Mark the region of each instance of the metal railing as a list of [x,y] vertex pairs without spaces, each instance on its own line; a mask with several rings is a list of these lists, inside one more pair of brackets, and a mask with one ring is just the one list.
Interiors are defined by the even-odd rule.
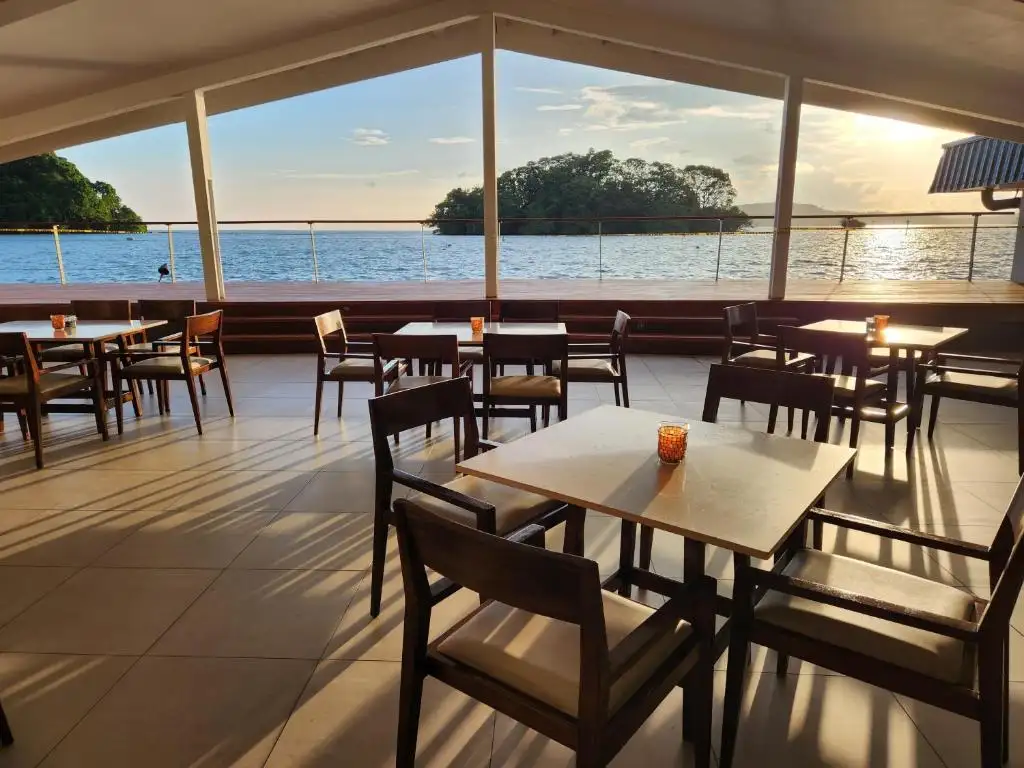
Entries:
[[[773,222],[773,216],[718,216],[525,218],[506,218],[499,221],[499,230],[505,238],[509,229],[521,230],[526,225],[543,223],[548,227],[563,226],[574,235],[597,237],[597,274],[600,279],[605,273],[605,242],[610,237],[620,236],[615,230],[629,229],[629,222],[664,223],[669,231],[640,233],[652,236],[686,236],[715,237],[714,281],[721,280],[723,264],[723,242],[735,235],[775,237],[776,229],[756,227],[759,222]],[[989,217],[1016,216],[1013,212],[970,211],[966,212],[940,212],[817,214],[794,217],[793,232],[843,232],[837,279],[841,282],[847,278],[851,236],[861,231],[874,232],[912,228],[910,220],[961,217],[971,222],[965,226],[945,224],[926,227],[929,231],[950,230],[970,230],[970,247],[967,255],[966,278],[969,282],[975,278],[979,231],[982,220]],[[226,220],[218,222],[220,227],[250,226],[259,228],[284,227],[300,235],[303,227],[308,232],[310,276],[314,282],[319,282],[323,275],[318,245],[318,234],[322,236],[328,231],[322,227],[362,227],[378,225],[420,227],[419,247],[425,283],[430,279],[428,265],[428,229],[437,225],[434,220],[370,219],[262,220]],[[110,225],[87,222],[57,223],[51,221],[0,225],[0,232],[52,233],[58,278],[62,285],[68,282],[60,234],[106,231]],[[195,228],[197,223],[190,221],[139,222],[150,228],[162,227],[166,230],[168,279],[173,283],[179,279],[176,261],[175,228]],[[483,232],[483,219],[445,219],[443,223],[463,225],[475,234]],[[799,222],[858,219],[858,226],[795,226]],[[871,221],[893,222],[904,219],[904,225],[893,224],[860,228]],[[1013,223],[1005,226],[986,225],[983,230],[1016,229]],[[737,228],[731,225],[739,219],[754,228]],[[689,222],[696,231],[687,231]]]

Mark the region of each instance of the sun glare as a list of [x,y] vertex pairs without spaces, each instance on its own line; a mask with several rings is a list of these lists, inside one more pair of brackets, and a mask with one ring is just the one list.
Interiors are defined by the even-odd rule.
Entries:
[[858,131],[870,132],[874,136],[881,140],[897,142],[914,141],[935,135],[940,130],[928,126],[891,119],[867,115],[856,115],[855,124]]

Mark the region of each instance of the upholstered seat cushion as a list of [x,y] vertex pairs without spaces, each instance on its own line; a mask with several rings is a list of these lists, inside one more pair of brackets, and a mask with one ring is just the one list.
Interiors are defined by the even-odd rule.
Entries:
[[[158,375],[171,375],[175,374],[184,375],[184,370],[180,356],[163,356],[145,359],[131,364],[123,369],[123,375],[134,376],[143,376],[147,374]],[[189,360],[191,371],[196,374],[211,365],[214,361],[208,358],[198,357],[191,357]]]
[[[85,359],[87,355],[83,344],[67,344],[44,349],[41,354],[41,360],[48,362],[74,362]],[[106,354],[112,354],[117,353],[119,349],[117,343],[104,343],[104,350]]]
[[[461,476],[444,484],[445,487],[476,499],[492,504],[496,511],[496,533],[504,534],[516,529],[546,512],[558,507],[562,504],[542,496],[470,476]],[[473,513],[424,494],[418,494],[411,498],[416,504],[450,520],[476,528],[478,519]]]
[[[855,396],[856,389],[857,377],[850,375],[832,375],[831,378],[835,381],[834,396],[838,399],[848,399],[852,400]],[[886,383],[871,379],[865,379],[864,394],[867,397],[872,397],[877,395],[886,388]]]
[[395,391],[406,390],[441,382],[449,381],[451,377],[445,376],[402,376],[397,379],[389,391]]
[[[92,379],[75,374],[53,373],[40,373],[38,385],[38,391],[45,396],[64,390],[71,390],[80,389],[92,383]],[[11,377],[0,378],[0,397],[11,396],[28,395],[28,380],[27,376],[20,375]]]
[[[571,716],[578,713],[580,660],[580,632],[576,625],[526,612],[497,602],[492,602],[480,608],[477,613],[437,646],[440,653],[477,670],[524,694],[539,700]],[[647,681],[661,663],[665,661],[691,633],[690,625],[681,621],[672,632],[666,632],[663,638],[632,664],[628,672],[611,686],[609,699],[610,712],[615,712]],[[613,649],[655,612],[652,608],[606,591],[601,591],[609,650]]]
[[561,381],[557,376],[537,375],[510,375],[491,378],[490,394],[495,396],[516,397],[530,399],[547,399],[558,400],[561,395]]
[[[756,616],[764,622],[879,659],[947,682],[969,684],[973,677],[971,657],[961,641],[803,598],[770,591],[755,609]],[[966,592],[954,587],[863,561],[813,550],[804,550],[797,553],[783,571],[786,575],[938,615],[963,620],[975,620],[975,599]]]
[[[735,357],[730,360],[731,364],[753,367],[766,368],[777,368],[777,354],[775,350],[751,350]],[[813,360],[815,356],[805,353],[799,353],[787,358],[784,365],[788,368],[801,366]]]
[[969,394],[976,393],[997,397],[1004,397],[1008,400],[1016,400],[1018,393],[1018,382],[1015,378],[978,374],[951,372],[943,372],[929,376],[926,387],[930,391],[941,391],[955,397],[959,393]]
[[[570,358],[568,362],[568,379],[576,381],[587,381],[606,382],[613,381],[617,375],[616,369],[609,359]],[[553,373],[558,376],[561,372],[561,361],[553,361]]]
[[352,380],[359,380],[363,381],[372,380],[374,376],[374,360],[370,358],[360,358],[346,357],[329,369],[326,375],[329,379]]

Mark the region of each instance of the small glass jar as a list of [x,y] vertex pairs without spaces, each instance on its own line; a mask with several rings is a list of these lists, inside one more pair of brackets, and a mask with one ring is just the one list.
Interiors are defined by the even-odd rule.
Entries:
[[661,422],[658,426],[658,439],[657,448],[659,460],[667,464],[677,464],[682,461],[685,456],[687,448],[689,425],[682,422]]
[[874,324],[876,333],[881,334],[887,329],[890,319],[889,315],[878,314],[874,316]]
[[58,331],[64,331],[66,324],[66,317],[62,314],[52,314],[50,318],[52,329]]
[[69,329],[75,329],[77,326],[77,316],[73,314],[65,316],[66,324]]
[[484,317],[480,316],[475,316],[470,318],[471,331],[475,335],[479,335],[483,333]]

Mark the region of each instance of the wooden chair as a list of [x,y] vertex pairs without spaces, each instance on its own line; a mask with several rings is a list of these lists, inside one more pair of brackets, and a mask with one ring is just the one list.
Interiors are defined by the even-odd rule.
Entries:
[[[91,321],[103,321],[130,322],[132,318],[130,300],[72,300],[71,305],[71,312],[78,320]],[[64,344],[43,349],[39,358],[44,362],[80,362],[88,356],[81,344]],[[112,355],[118,353],[119,345],[113,342],[107,342],[104,347],[105,354]]]
[[[197,314],[196,300],[156,299],[139,299],[136,304],[139,320],[163,320],[167,323],[150,331],[143,331],[142,340],[128,346],[129,351],[141,353],[147,352],[163,352],[177,347],[180,335],[184,330],[185,318]],[[203,376],[198,376],[202,396],[207,394]],[[153,383],[151,380],[148,384],[149,393],[154,394]],[[157,396],[166,398],[166,391],[162,390]],[[192,354],[199,355],[198,348]]]
[[0,747],[4,747],[12,745],[14,742],[14,738],[7,717],[1,704],[0,706]]
[[[728,399],[803,409],[815,415],[814,442],[828,443],[835,384],[830,377],[788,372],[775,369],[717,364],[711,364],[702,417],[704,422],[717,423],[721,400]],[[644,525],[640,531],[639,568],[649,570],[653,553],[654,529]],[[774,424],[769,423],[768,433],[774,432]]]
[[[419,335],[373,334],[373,343],[376,378],[381,384],[381,395],[431,384],[466,375],[472,371],[472,362],[461,360],[457,336]],[[434,374],[416,376],[404,375],[400,361],[413,358],[432,361]],[[454,420],[454,438],[455,454],[459,456],[460,432],[459,418]],[[396,364],[395,375],[385,383],[385,372],[391,364]],[[426,437],[430,439],[432,423],[428,421],[425,426]],[[449,376],[442,375],[445,364],[451,367]],[[399,443],[399,433],[394,434],[395,444]]]
[[1015,408],[1017,412],[1018,450],[1018,471],[1024,475],[1024,413],[1021,409],[1019,393],[1024,372],[1024,364],[1021,360],[985,356],[938,353],[933,362],[919,366],[917,384],[915,388],[915,424],[919,429],[922,418],[924,398],[927,394],[932,397],[927,436],[931,439],[936,425],[940,402],[943,397],[957,400]]
[[[487,323],[491,320],[491,302],[485,299],[480,300],[440,301],[434,303],[433,318],[435,322],[469,322],[472,317],[483,317]],[[475,364],[482,363],[483,359],[482,347],[477,345],[464,345],[459,352],[463,361],[471,361]]]
[[370,614],[377,617],[380,609],[388,529],[392,522],[392,503],[393,487],[396,483],[416,491],[419,504],[450,520],[498,535],[508,535],[527,525],[540,525],[544,530],[566,521],[565,550],[582,555],[585,510],[527,492],[468,476],[461,476],[443,485],[438,484],[395,468],[388,438],[403,431],[448,418],[462,421],[463,434],[462,457],[467,459],[498,444],[479,439],[471,388],[467,378],[461,377],[389,394],[369,400],[370,419],[375,461],[376,480]]
[[[9,375],[0,379],[0,410],[17,412],[20,421],[23,417],[34,444],[36,468],[43,468],[43,445],[41,417],[46,403],[75,395],[90,398],[93,403],[97,429],[106,440],[104,424],[103,381],[99,359],[87,358],[40,369],[25,333],[0,333],[0,357],[17,360],[8,371]],[[68,369],[78,369],[76,373],[60,373]],[[84,366],[86,375],[80,373]]]
[[723,723],[721,766],[730,767],[737,734],[748,646],[751,642],[775,650],[779,655],[778,674],[785,674],[791,654],[819,666],[979,721],[982,768],[1000,767],[1009,759],[1009,699],[1008,692],[1010,617],[1024,582],[1024,481],[1017,488],[990,547],[821,510],[812,511],[810,519],[987,562],[990,575],[991,601],[984,601],[958,588],[864,561],[802,547],[804,530],[795,532],[793,543],[769,572],[743,565],[737,569]]
[[[505,540],[441,518],[410,500],[400,499],[394,503],[405,594],[405,614],[396,766],[414,767],[423,684],[431,676],[575,751],[578,768],[605,767],[676,686],[685,686],[685,696],[696,704],[687,708],[686,731],[694,736],[695,766],[709,767],[713,677],[714,581],[706,577],[683,586],[658,610],[602,589],[597,562],[527,544],[543,531],[533,525]],[[461,587],[478,592],[485,603],[434,641],[428,643],[432,607]],[[443,578],[430,585],[427,568]]]
[[343,319],[339,309],[313,317],[319,345],[318,350],[315,404],[314,435],[318,435],[324,383],[328,381],[338,382],[337,418],[341,419],[342,413],[344,386],[346,382],[368,382],[374,384],[375,396],[383,393],[383,384],[392,380],[397,374],[398,361],[386,366],[379,377],[376,370],[372,342],[353,342],[348,339]]
[[[835,401],[832,412],[843,419],[850,418],[850,447],[857,447],[861,422],[882,423],[885,427],[885,447],[890,451],[895,443],[895,427],[900,420],[907,419],[908,429],[906,452],[911,453],[915,432],[908,404],[897,401],[896,376],[898,361],[896,350],[890,350],[892,363],[886,370],[890,374],[888,383],[870,378],[875,369],[869,358],[868,338],[852,335],[804,328],[780,327],[779,345],[776,354],[781,361],[792,350],[809,353],[822,361],[825,374],[833,378],[835,385]],[[852,476],[853,463],[848,468],[848,476]]]
[[[157,352],[153,351],[133,352],[126,349],[123,354],[128,360],[139,359],[126,365],[118,363],[114,367],[114,392],[120,394],[120,380],[155,380],[159,391],[163,387],[165,408],[169,408],[166,383],[172,381],[184,381],[187,387],[198,434],[203,434],[195,379],[202,374],[214,370],[219,370],[230,415],[234,416],[233,405],[222,340],[223,310],[216,311],[186,318],[184,332],[179,338],[177,351]],[[118,433],[123,433],[123,408],[121,398],[115,397]],[[204,346],[209,346],[213,354],[198,356],[193,353]]]
[[[629,407],[628,383],[626,367],[625,342],[628,336],[631,319],[625,312],[617,311],[609,341],[605,343],[570,343],[569,350],[567,381],[572,382],[611,383],[614,388],[615,404]],[[553,375],[560,375],[561,363],[556,361],[552,368]]]
[[[484,377],[482,399],[483,437],[489,437],[489,418],[499,416],[521,416],[530,418],[531,431],[536,431],[536,406],[542,407],[544,426],[548,426],[551,406],[557,407],[559,420],[564,420],[567,414],[568,372],[568,344],[566,334],[517,334],[485,333],[483,337],[484,363]],[[497,375],[499,365],[520,363],[525,360],[542,361],[544,374],[533,375],[530,370],[524,375]],[[559,374],[553,373],[556,361],[559,365]]]

